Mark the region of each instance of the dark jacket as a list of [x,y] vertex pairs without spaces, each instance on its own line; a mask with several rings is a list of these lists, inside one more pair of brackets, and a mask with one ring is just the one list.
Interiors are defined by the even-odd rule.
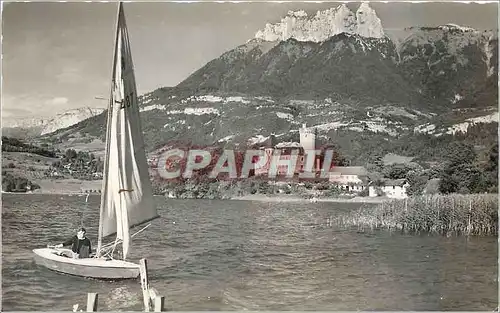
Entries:
[[75,253],[80,254],[80,258],[83,258],[88,257],[91,252],[91,244],[89,239],[85,237],[85,238],[80,240],[76,235],[70,239],[64,242],[62,246],[67,246],[72,245],[72,251]]

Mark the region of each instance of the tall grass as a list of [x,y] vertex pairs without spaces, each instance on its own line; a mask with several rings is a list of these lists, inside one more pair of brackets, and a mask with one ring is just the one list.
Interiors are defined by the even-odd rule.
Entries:
[[401,231],[411,233],[419,233],[423,232],[447,235],[469,235],[486,236],[498,234],[498,194],[480,194],[466,195],[452,194],[450,195],[427,195],[403,199],[394,200],[383,203],[375,207],[363,207],[357,210],[338,217],[337,223],[345,227],[357,227],[361,229],[383,229]]

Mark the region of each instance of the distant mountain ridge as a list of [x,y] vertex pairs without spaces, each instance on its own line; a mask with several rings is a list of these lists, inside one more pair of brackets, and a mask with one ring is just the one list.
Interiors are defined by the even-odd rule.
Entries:
[[[441,101],[447,102],[452,106],[460,106],[460,100],[468,101],[467,105],[484,106],[495,105],[498,93],[498,87],[490,88],[491,80],[495,80],[498,75],[498,37],[491,31],[478,31],[471,28],[450,24],[441,26],[410,28],[410,34],[401,45],[398,53],[400,57],[398,66],[405,79],[415,86],[434,101]],[[484,88],[489,88],[490,98],[483,98],[475,103],[470,102],[477,97],[477,93],[484,93]]]
[[42,131],[42,135],[48,134],[53,132],[59,129],[65,128],[73,125],[77,123],[90,117],[98,115],[104,112],[106,110],[103,108],[95,108],[83,107],[85,108],[80,108],[69,110],[63,113],[59,114],[53,119],[49,121]]
[[387,38],[367,38],[342,32],[321,43],[297,41],[293,38],[278,42],[270,48],[268,43],[257,39],[224,54],[219,58],[212,61],[177,86],[180,88],[203,93],[216,91],[225,92],[237,92],[253,95],[267,95],[275,97],[300,97],[306,99],[355,97],[361,100],[375,99],[392,103],[403,102],[409,105],[413,102],[421,103],[426,101],[413,86],[409,85],[395,69],[397,54],[393,43]]
[[15,137],[20,137],[45,135],[56,131],[62,128],[67,128],[93,116],[101,114],[106,109],[102,108],[97,108],[83,107],[81,108],[72,109],[56,115],[54,118],[43,118],[39,119],[35,118],[31,118],[16,120],[2,120],[2,131],[8,135]]

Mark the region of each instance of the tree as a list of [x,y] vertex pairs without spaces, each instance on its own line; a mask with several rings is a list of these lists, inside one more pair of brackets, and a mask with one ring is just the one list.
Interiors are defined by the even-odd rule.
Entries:
[[480,192],[484,191],[484,185],[482,181],[482,175],[480,169],[476,165],[472,164],[461,164],[454,166],[448,166],[443,172],[440,183],[439,191],[443,193],[452,193],[456,192],[463,193],[473,193]]
[[7,192],[18,191],[24,192],[27,191],[27,186],[30,185],[32,189],[32,190],[41,188],[37,185],[32,183],[27,179],[25,177],[21,177],[10,175],[12,174],[7,173],[6,175],[2,177],[2,189]]
[[406,174],[406,178],[409,184],[409,186],[407,190],[407,194],[410,196],[421,195],[425,189],[426,185],[430,178],[431,174],[429,170],[423,171],[411,170]]
[[477,156],[473,146],[469,144],[462,142],[453,142],[448,145],[447,149],[448,153],[447,152],[446,160],[449,166],[453,167],[462,164],[472,164],[475,160]]
[[423,171],[423,167],[416,163],[411,162],[413,163],[396,163],[389,165],[385,166],[382,173],[383,173],[384,177],[392,179],[402,179],[407,178],[408,173],[411,171],[419,172]]
[[338,145],[332,144],[328,144],[319,148],[320,151],[323,158],[325,155],[326,151],[333,151],[332,158],[331,166],[346,166],[350,163],[349,162],[340,152],[340,148]]
[[380,172],[381,172],[383,171],[384,165],[383,157],[382,153],[375,153],[374,158],[373,164],[374,164],[376,170]]
[[486,169],[493,172],[498,172],[498,142],[496,142],[491,148],[489,154],[489,161],[487,166]]
[[453,193],[457,191],[458,187],[458,183],[455,178],[450,171],[444,171],[444,172],[441,177],[439,187],[439,192],[444,194]]
[[472,145],[462,142],[452,142],[447,146],[448,152],[446,156],[446,164],[441,176],[439,191],[443,193],[451,193],[456,192],[465,193],[476,192],[480,191],[481,183],[481,173],[479,168],[473,163],[477,160],[477,155]]
[[68,160],[75,159],[77,156],[77,154],[75,150],[71,149],[67,149],[65,155]]
[[5,174],[7,175],[2,175],[2,190],[6,192],[12,192],[15,187],[13,176],[9,174]]
[[458,192],[463,193],[474,193],[481,192],[481,186],[482,174],[480,170],[476,165],[470,164],[463,164],[456,166],[454,174],[455,178],[458,183]]
[[383,176],[387,178],[394,179],[401,179],[406,178],[406,175],[409,170],[410,169],[405,166],[405,164],[394,164],[384,167],[383,172]]
[[490,147],[489,151],[487,151],[485,161],[480,165],[482,166],[477,166],[477,171],[481,172],[479,175],[480,177],[476,187],[476,192],[489,192],[496,193],[498,189],[498,141]]
[[368,180],[372,182],[372,185],[377,186],[381,186],[383,183],[383,176],[381,173],[374,171],[370,171],[368,174]]

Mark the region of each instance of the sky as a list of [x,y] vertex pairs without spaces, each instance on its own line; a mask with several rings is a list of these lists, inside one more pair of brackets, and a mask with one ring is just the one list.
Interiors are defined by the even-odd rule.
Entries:
[[[23,118],[52,117],[56,114],[75,108],[86,107],[105,107],[107,103],[94,97],[108,97],[110,86],[114,32],[117,3],[85,3],[27,2],[23,3],[4,3],[2,14],[2,120],[7,121]],[[302,9],[311,14],[341,4],[337,2],[315,3],[311,2],[279,3],[264,2],[244,3],[205,3],[131,2],[124,5],[139,93],[145,93],[164,86],[174,86],[211,60],[252,38],[267,22],[276,23],[290,10]],[[371,7],[375,9],[385,30],[391,31],[413,26],[434,26],[451,23],[472,27],[481,30],[496,30],[498,22],[497,4],[431,3],[372,3]],[[348,3],[351,10],[355,11],[360,3]]]

